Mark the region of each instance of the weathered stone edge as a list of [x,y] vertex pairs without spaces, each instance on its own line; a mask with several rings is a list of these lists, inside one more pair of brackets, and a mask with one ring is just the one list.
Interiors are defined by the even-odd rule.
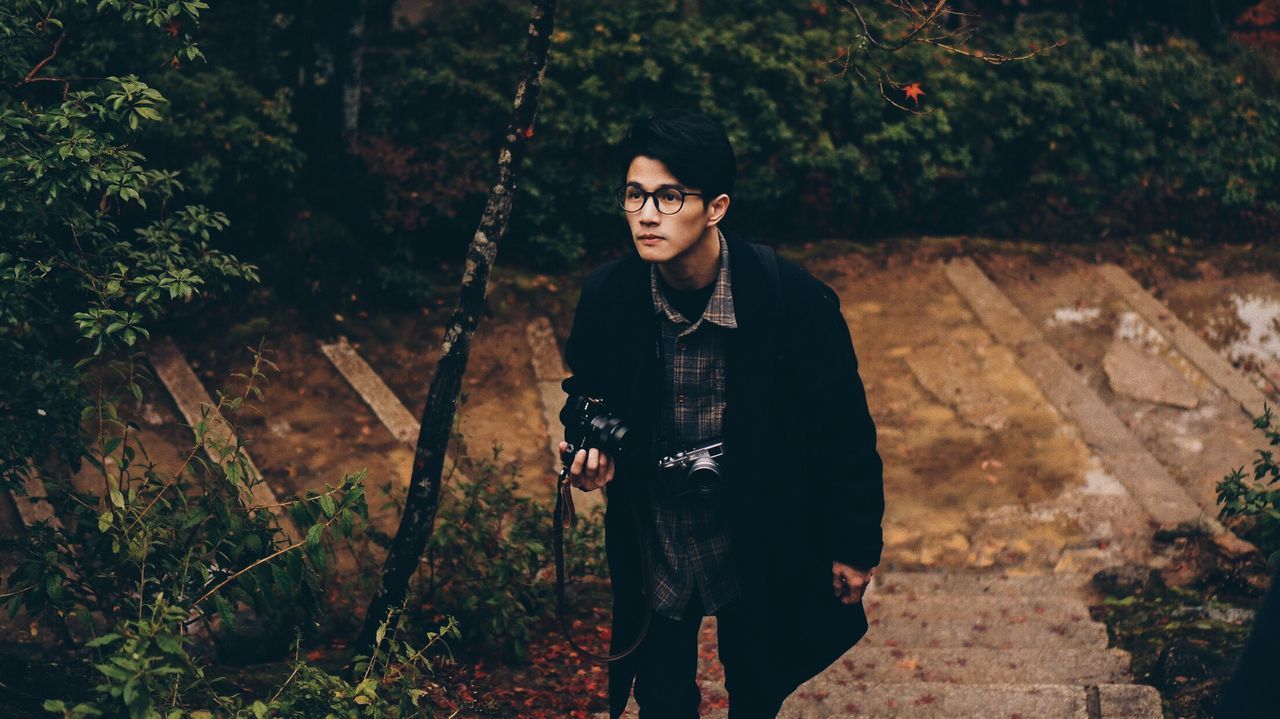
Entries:
[[1020,366],[1039,386],[1051,403],[1080,429],[1084,438],[1111,472],[1133,496],[1154,521],[1162,527],[1170,528],[1187,525],[1206,526],[1201,508],[1104,402],[1044,340],[1041,334],[970,258],[957,258],[945,264],[944,272],[957,291],[969,304],[989,331],[1018,354]]
[[1261,414],[1266,398],[1246,377],[1216,352],[1201,338],[1123,269],[1113,264],[1103,264],[1096,271],[1148,324],[1155,328],[1185,357],[1237,402],[1250,420]]

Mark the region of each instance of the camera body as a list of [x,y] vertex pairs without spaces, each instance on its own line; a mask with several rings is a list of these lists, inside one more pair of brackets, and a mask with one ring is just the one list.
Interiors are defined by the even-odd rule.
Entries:
[[723,456],[723,440],[714,439],[692,448],[676,452],[659,460],[659,479],[668,496],[673,498],[690,497],[699,497],[706,498],[714,495],[721,485],[721,468],[718,460]]
[[570,464],[578,451],[595,448],[616,458],[624,452],[625,443],[624,439],[628,431],[627,425],[620,419],[611,414],[603,400],[586,396],[577,396],[572,406],[571,415],[566,423],[566,441],[570,444],[561,457],[566,465]]
[[[615,458],[625,453],[628,425],[611,413],[603,399],[586,396],[576,396],[564,416],[566,423],[566,441],[568,445],[561,458],[567,468],[579,450],[597,449]],[[723,455],[723,439],[713,439],[688,449],[680,450],[658,460],[658,477],[661,488],[669,498],[699,497],[707,498],[715,494],[721,484],[721,468],[719,460]]]

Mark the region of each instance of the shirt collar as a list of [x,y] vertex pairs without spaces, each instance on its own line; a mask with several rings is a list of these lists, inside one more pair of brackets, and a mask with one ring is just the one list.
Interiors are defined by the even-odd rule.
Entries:
[[[704,320],[728,328],[737,328],[732,293],[729,264],[728,246],[724,235],[717,226],[717,232],[720,250],[719,261],[719,269],[714,288],[702,316],[695,325],[700,323]],[[650,265],[650,283],[654,309],[655,313],[663,314],[674,323],[688,323],[687,318],[683,318],[667,301],[659,286],[657,263]]]

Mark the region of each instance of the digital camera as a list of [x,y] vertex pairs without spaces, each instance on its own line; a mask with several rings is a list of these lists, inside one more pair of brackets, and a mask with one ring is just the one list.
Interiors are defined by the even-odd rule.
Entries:
[[584,396],[579,396],[575,398],[571,415],[566,422],[566,441],[570,444],[561,457],[567,466],[579,450],[595,448],[615,458],[623,453],[628,427],[622,420],[611,414],[603,400]]

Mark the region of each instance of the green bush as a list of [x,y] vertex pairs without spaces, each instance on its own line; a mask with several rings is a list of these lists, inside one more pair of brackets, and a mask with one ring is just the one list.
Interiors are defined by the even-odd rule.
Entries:
[[[501,447],[494,447],[490,457],[465,457],[447,469],[434,530],[422,560],[414,590],[426,609],[458,618],[462,642],[482,652],[524,662],[534,630],[555,614],[554,564],[550,532],[551,507],[519,493],[518,464],[501,469]],[[565,534],[566,580],[570,582],[606,575],[603,535],[603,507],[591,513],[580,513],[577,526]],[[402,509],[403,494],[388,491],[391,502]],[[460,446],[459,438],[455,434],[454,446]]]
[[[1058,235],[1074,238],[1175,228],[1189,233],[1229,228],[1233,238],[1275,222],[1280,212],[1280,100],[1266,73],[1275,74],[1275,62],[1248,48],[1229,46],[1224,57],[1211,56],[1194,43],[1174,37],[1167,44],[1136,48],[1128,43],[1090,44],[1065,14],[1024,14],[1016,27],[986,26],[982,47],[1025,49],[1066,37],[1069,43],[1035,59],[995,66],[925,47],[908,48],[890,61],[895,79],[922,82],[926,115],[910,115],[887,105],[874,85],[852,75],[835,79],[836,59],[856,35],[855,19],[812,2],[762,3],[754,13],[737,6],[704,6],[699,13],[683,13],[678,5],[569,3],[560,8],[526,174],[519,185],[505,257],[546,267],[626,246],[625,226],[609,197],[620,177],[608,154],[634,115],[671,103],[698,108],[722,118],[740,159],[738,197],[728,222],[771,240],[797,240],[832,235],[861,237],[906,232]],[[512,0],[501,5],[461,3],[439,8],[405,51],[370,57],[365,139],[385,149],[365,160],[385,199],[373,203],[383,231],[398,243],[452,257],[469,238],[493,170],[497,135],[504,127],[523,41],[524,4]]]
[[[1234,469],[1217,485],[1221,518],[1242,521],[1247,538],[1255,541],[1273,566],[1280,561],[1280,466],[1271,449],[1258,449],[1250,478],[1243,467]],[[1280,431],[1275,427],[1271,408],[1264,405],[1264,414],[1254,419],[1254,427],[1262,431],[1271,447],[1280,446]]]
[[[322,583],[337,547],[367,518],[362,471],[344,474],[337,484],[268,507],[253,501],[257,476],[232,431],[219,430],[251,397],[259,399],[268,361],[258,351],[238,396],[222,392],[194,425],[194,443],[179,449],[179,466],[161,468],[148,452],[138,420],[150,381],[143,352],[155,322],[179,306],[240,281],[258,282],[257,268],[214,246],[214,237],[229,224],[225,214],[181,200],[274,166],[286,178],[294,164],[282,95],[268,102],[225,74],[210,73],[203,90],[186,87],[188,100],[203,94],[218,107],[182,107],[189,118],[207,110],[213,125],[200,130],[172,121],[170,99],[128,68],[170,68],[203,57],[190,36],[207,4],[19,0],[0,11],[0,79],[0,297],[0,428],[0,491],[19,493],[39,478],[54,515],[4,543],[7,566],[2,598],[11,618],[21,613],[35,631],[56,631],[63,661],[89,656],[103,682],[95,687],[66,686],[67,695],[88,693],[88,702],[51,697],[45,709],[68,716],[211,718],[217,716],[315,716],[293,708],[309,688],[324,693],[326,713],[390,717],[419,715],[420,686],[439,638],[456,633],[451,619],[418,650],[405,644],[396,630],[377,656],[356,660],[364,679],[352,684],[302,664],[269,700],[245,707],[206,682],[203,669],[214,644],[235,635],[248,615],[262,622],[268,636],[305,628],[323,611]],[[226,165],[203,174],[193,166],[190,187],[174,171],[152,167],[137,146],[148,128],[175,143],[207,138],[227,152]],[[281,526],[284,511],[300,534],[294,537]],[[194,632],[212,641],[192,642]]]

